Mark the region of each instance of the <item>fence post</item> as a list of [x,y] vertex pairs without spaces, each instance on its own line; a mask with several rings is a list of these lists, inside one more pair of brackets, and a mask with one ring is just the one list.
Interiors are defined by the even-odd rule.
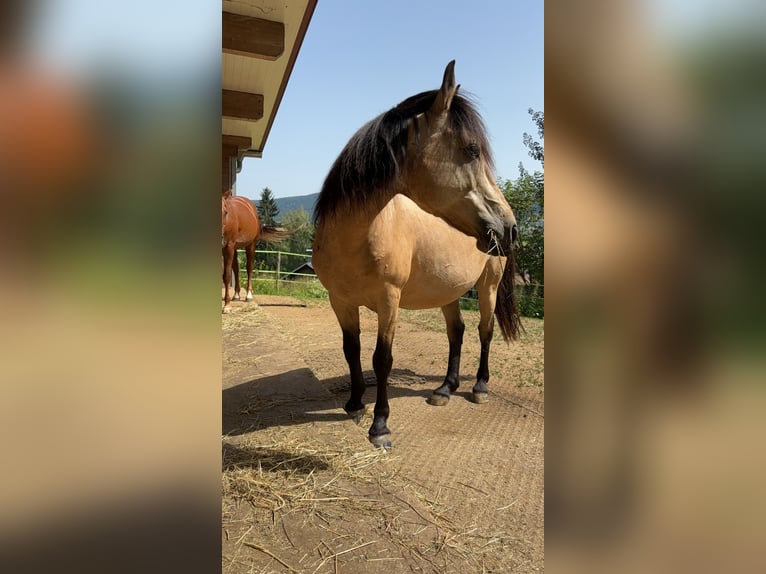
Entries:
[[276,290],[278,294],[279,291],[279,278],[281,270],[281,252],[277,252],[277,266],[275,284]]

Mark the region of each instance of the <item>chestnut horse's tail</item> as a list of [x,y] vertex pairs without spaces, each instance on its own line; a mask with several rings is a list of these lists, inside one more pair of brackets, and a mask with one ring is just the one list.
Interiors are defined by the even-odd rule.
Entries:
[[523,329],[520,320],[520,316],[515,296],[514,288],[515,276],[515,258],[513,249],[510,249],[508,255],[504,271],[497,289],[497,295],[495,309],[495,314],[502,334],[505,341],[516,340]]
[[268,226],[261,226],[261,230],[258,239],[265,242],[274,243],[282,241],[292,235],[297,230],[288,230],[283,228]]

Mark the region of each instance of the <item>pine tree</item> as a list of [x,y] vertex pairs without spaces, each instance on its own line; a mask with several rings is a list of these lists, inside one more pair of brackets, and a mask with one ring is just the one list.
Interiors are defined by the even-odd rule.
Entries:
[[277,226],[279,221],[279,210],[275,200],[270,189],[267,187],[263,189],[260,200],[257,205],[259,217],[262,225],[267,226]]

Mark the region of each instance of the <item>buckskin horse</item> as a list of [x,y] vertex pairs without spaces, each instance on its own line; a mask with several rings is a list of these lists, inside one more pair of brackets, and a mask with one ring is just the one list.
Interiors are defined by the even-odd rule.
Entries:
[[342,330],[344,355],[350,369],[351,393],[344,410],[358,422],[365,408],[362,400],[365,388],[360,359],[360,305],[378,313],[378,335],[372,363],[377,382],[377,395],[369,439],[376,447],[391,448],[387,383],[392,365],[392,346],[399,308],[419,309],[440,307],[446,321],[449,344],[448,370],[443,384],[432,393],[430,404],[446,405],[459,383],[459,366],[464,327],[458,298],[476,284],[479,295],[481,359],[471,399],[478,404],[488,401],[489,357],[495,313],[504,339],[516,339],[521,325],[514,295],[514,242],[517,232],[514,214],[493,179],[493,160],[484,123],[470,100],[458,93],[452,60],[446,67],[440,89],[414,95],[364,125],[349,141],[329,170],[315,207],[316,232],[312,260],[315,271],[329,293],[330,302]]
[[291,235],[288,231],[274,227],[261,225],[256,208],[251,200],[233,195],[230,189],[222,194],[222,246],[223,268],[224,303],[222,313],[229,313],[231,309],[231,296],[229,292],[229,286],[233,267],[235,271],[235,299],[239,300],[240,285],[238,264],[236,260],[236,249],[244,247],[246,254],[247,288],[246,295],[246,301],[252,300],[252,275],[256,244],[258,240],[270,242],[280,241]]

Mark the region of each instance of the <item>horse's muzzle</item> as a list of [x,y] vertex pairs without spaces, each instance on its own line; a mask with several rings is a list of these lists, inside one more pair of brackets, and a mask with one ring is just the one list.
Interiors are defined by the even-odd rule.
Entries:
[[515,223],[506,224],[498,222],[499,224],[491,227],[488,231],[487,253],[490,255],[498,255],[502,256],[506,255],[513,249],[513,245],[518,237],[518,229]]

